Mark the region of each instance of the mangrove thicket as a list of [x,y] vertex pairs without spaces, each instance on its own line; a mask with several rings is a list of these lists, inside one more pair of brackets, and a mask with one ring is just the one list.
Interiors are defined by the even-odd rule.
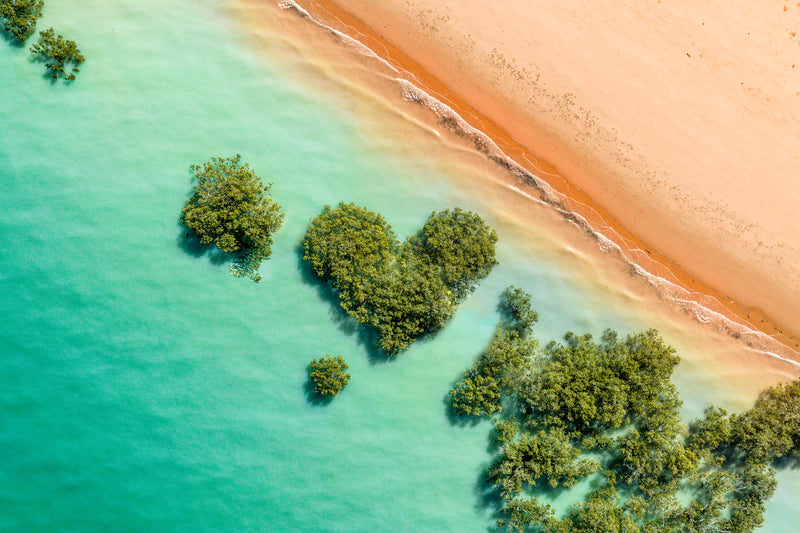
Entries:
[[496,263],[495,254],[496,233],[476,214],[458,208],[432,213],[419,232],[400,243],[391,227],[380,214],[354,204],[340,203],[336,209],[325,206],[322,213],[312,220],[303,239],[304,258],[318,278],[336,290],[341,307],[351,317],[360,323],[371,326],[377,334],[377,347],[386,354],[393,355],[405,349],[420,336],[438,331],[455,311],[457,305],[470,294]]
[[20,42],[25,41],[34,30],[37,21],[40,16],[44,3],[42,0],[0,0],[0,18],[2,19],[4,30],[9,33]]
[[[491,419],[497,452],[484,476],[498,497],[499,527],[512,531],[550,533],[596,532],[621,533],[747,533],[763,524],[766,502],[776,489],[775,466],[797,464],[800,457],[800,380],[764,390],[751,411],[733,415],[711,405],[702,417],[686,426],[678,413],[682,402],[670,378],[679,358],[654,330],[622,336],[608,330],[598,341],[588,334],[567,333],[563,343],[551,342],[542,348],[529,336],[537,317],[527,294],[512,286],[501,296],[501,319],[490,345],[451,390],[452,408],[457,415]],[[559,516],[544,500],[553,490],[568,490],[583,479],[589,494]]]
[[327,355],[321,358],[313,359],[309,364],[309,377],[314,383],[314,389],[317,394],[324,396],[336,396],[349,382],[351,376],[347,371],[349,366],[340,355],[334,356]]
[[258,283],[261,279],[258,270],[260,263],[270,258],[274,235],[280,228],[284,219],[282,209],[270,196],[271,184],[264,185],[261,180],[251,169],[247,163],[242,164],[240,155],[227,158],[213,158],[208,162],[190,167],[196,183],[182,211],[181,221],[190,231],[188,235],[195,237],[203,244],[214,244],[220,250],[235,257],[230,270],[236,276],[249,278]]

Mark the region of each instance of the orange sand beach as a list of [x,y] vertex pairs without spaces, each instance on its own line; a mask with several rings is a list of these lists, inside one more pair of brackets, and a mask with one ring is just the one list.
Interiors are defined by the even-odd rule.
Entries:
[[800,182],[793,177],[800,159],[800,6],[783,2],[748,5],[722,0],[703,2],[617,1],[551,3],[526,0],[499,0],[493,3],[445,0],[323,1],[303,0],[301,7],[362,43],[409,76],[412,82],[456,110],[470,125],[488,134],[511,159],[556,190],[560,205],[620,247],[630,261],[680,287],[704,306],[750,328],[765,332],[796,353],[800,346],[800,325],[795,318],[800,305],[800,247],[795,238],[800,222],[794,203],[800,196]]

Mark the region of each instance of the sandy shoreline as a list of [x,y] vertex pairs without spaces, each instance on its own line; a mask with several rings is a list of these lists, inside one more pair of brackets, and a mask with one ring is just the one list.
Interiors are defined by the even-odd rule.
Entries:
[[800,23],[800,9],[778,10],[784,26],[776,26],[774,6],[753,7],[746,12],[724,2],[690,9],[653,3],[631,6],[593,4],[560,8],[515,0],[505,0],[490,7],[471,3],[454,10],[448,0],[429,2],[398,0],[375,3],[339,0],[299,2],[303,7],[361,41],[410,76],[413,82],[457,110],[469,123],[488,134],[509,155],[565,195],[567,207],[585,217],[591,225],[624,249],[631,260],[657,275],[686,288],[703,305],[766,333],[795,349],[800,347],[795,316],[800,300],[800,248],[792,241],[800,222],[791,200],[800,197],[800,186],[792,178],[795,154],[800,154],[800,135],[791,117],[800,115],[800,69],[789,63],[799,44],[789,32],[778,34],[781,27]]

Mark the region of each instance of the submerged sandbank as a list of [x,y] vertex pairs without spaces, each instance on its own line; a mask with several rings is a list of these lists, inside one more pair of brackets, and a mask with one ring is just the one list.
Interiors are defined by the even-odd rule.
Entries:
[[[689,300],[751,328],[764,331],[794,351],[800,346],[794,318],[800,293],[800,250],[792,238],[800,223],[792,203],[800,187],[792,178],[795,153],[800,153],[800,137],[791,118],[800,112],[800,71],[789,62],[799,43],[780,29],[800,21],[800,10],[758,6],[745,10],[726,2],[696,6],[650,3],[625,6],[612,2],[562,6],[507,0],[490,5],[454,5],[446,0],[430,2],[391,0],[379,4],[339,0],[332,2],[300,1],[302,7],[370,47],[415,84],[453,108],[474,127],[489,134],[506,154],[555,189],[567,210],[578,214],[622,249],[630,261],[687,290],[676,298],[690,307]],[[735,326],[728,333],[742,335]]]

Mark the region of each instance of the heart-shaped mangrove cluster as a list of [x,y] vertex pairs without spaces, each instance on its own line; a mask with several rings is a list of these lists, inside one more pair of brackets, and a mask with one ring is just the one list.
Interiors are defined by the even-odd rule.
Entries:
[[333,210],[327,205],[321,214],[312,219],[303,241],[304,259],[309,262],[318,278],[338,290],[339,302],[348,315],[360,323],[374,327],[378,334],[377,345],[386,354],[393,355],[405,349],[419,336],[440,330],[461,301],[468,296],[497,263],[495,257],[496,232],[476,214],[456,208],[432,214],[419,232],[401,243],[389,225],[380,214],[354,204],[341,203]]

